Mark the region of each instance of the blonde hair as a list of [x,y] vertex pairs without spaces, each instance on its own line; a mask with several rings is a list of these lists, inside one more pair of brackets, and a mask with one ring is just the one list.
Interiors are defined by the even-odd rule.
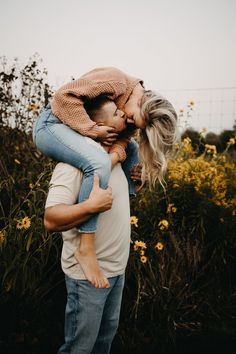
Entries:
[[164,183],[165,183],[164,176],[167,166],[167,158],[172,149],[177,139],[177,114],[170,102],[158,93],[149,90],[144,92],[141,103],[141,114],[146,123],[146,127],[140,131],[139,140],[140,150],[139,148],[141,162],[143,166],[142,177],[142,183],[144,183],[147,175],[150,187],[154,187],[157,179],[165,190]]

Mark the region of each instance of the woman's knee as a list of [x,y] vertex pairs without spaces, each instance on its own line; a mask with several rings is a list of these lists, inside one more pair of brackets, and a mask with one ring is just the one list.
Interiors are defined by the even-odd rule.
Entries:
[[105,175],[110,174],[111,170],[111,160],[108,154],[104,154],[97,156],[95,163],[94,161],[93,172],[97,174],[101,177]]
[[100,187],[105,188],[107,187],[111,171],[111,160],[108,154],[104,154],[101,156],[97,157],[95,162],[91,165],[90,166],[85,173],[87,175],[95,174],[99,176]]

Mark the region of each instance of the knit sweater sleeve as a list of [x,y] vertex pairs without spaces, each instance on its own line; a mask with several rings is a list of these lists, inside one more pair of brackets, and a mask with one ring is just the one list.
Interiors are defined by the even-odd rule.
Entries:
[[101,95],[105,96],[112,100],[116,100],[119,96],[124,95],[127,89],[126,77],[121,75],[114,75],[113,77],[109,71],[102,74],[106,74],[103,81],[101,74],[95,70],[88,75],[85,75],[79,79],[71,82],[61,87],[55,94],[51,104],[53,114],[61,120],[62,122],[81,134],[92,138],[96,138],[99,129],[95,122],[90,119],[84,107],[84,103]]

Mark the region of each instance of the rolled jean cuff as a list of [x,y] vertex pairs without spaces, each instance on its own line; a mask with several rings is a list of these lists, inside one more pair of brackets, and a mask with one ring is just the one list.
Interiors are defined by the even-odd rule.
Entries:
[[100,214],[95,213],[86,221],[85,222],[78,225],[77,224],[77,229],[79,233],[96,233],[97,229],[97,223],[99,215]]
[[90,231],[89,229],[89,231],[85,230],[80,230],[82,229],[77,228],[77,231],[80,233],[84,233],[89,234],[96,233],[96,228],[94,231]]

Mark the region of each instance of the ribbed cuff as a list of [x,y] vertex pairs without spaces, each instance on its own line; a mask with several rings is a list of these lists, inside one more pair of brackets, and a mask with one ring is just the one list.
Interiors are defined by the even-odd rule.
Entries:
[[119,160],[121,162],[125,161],[126,157],[127,157],[124,147],[120,146],[122,145],[114,144],[109,151],[109,153],[114,153],[114,152],[118,154]]

